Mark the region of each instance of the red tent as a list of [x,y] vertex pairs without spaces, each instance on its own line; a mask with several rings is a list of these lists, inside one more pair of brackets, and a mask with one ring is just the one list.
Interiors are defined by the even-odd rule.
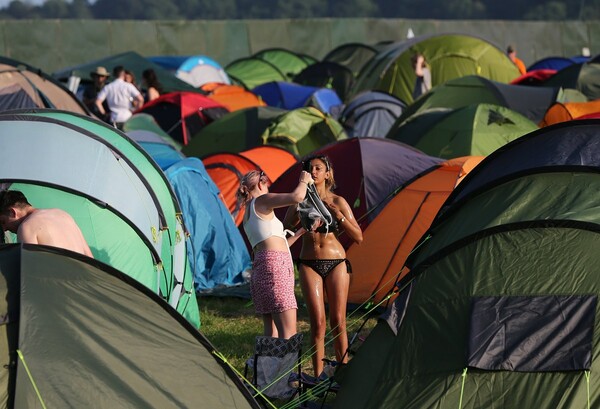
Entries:
[[173,92],[165,94],[141,107],[136,113],[146,113],[152,115],[161,128],[178,142],[185,145],[190,142],[191,137],[206,125],[230,112],[226,107],[212,99],[198,93],[192,92]]

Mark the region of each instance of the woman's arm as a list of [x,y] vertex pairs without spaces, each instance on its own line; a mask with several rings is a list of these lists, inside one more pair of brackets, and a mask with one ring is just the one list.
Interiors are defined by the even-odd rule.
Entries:
[[293,191],[289,193],[267,193],[258,197],[255,202],[255,207],[258,213],[263,214],[268,214],[276,208],[285,207],[300,203],[305,198],[308,185],[312,180],[312,178],[308,172],[302,171],[300,176],[299,183]]
[[361,244],[363,240],[362,230],[354,217],[352,210],[345,199],[340,196],[335,196],[333,201],[326,205],[329,207],[332,214],[337,220],[339,229],[345,231],[356,244]]
[[307,230],[302,227],[296,231],[294,235],[286,238],[287,240],[289,248],[290,247],[305,233],[306,233]]

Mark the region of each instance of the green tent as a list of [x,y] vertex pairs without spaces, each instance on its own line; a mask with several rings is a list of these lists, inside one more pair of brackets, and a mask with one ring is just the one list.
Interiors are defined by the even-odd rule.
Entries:
[[558,101],[563,101],[566,95],[561,88],[524,86],[507,84],[494,81],[475,75],[470,75],[463,77],[452,79],[436,87],[415,101],[403,111],[397,122],[402,123],[412,116],[433,108],[460,108],[472,104],[483,103],[499,105],[520,113],[538,124],[542,120],[548,108]]
[[264,145],[276,146],[285,149],[299,157],[305,156],[323,146],[341,139],[346,139],[347,136],[341,124],[331,116],[322,112],[314,107],[306,107],[293,110],[278,117],[273,121],[261,136]]
[[2,245],[0,249],[0,307],[4,329],[1,333],[0,350],[1,369],[0,382],[0,402],[3,407],[14,408],[190,408],[195,407],[218,408],[260,408],[231,368],[217,357],[218,353],[208,340],[158,296],[134,280],[108,265],[72,252],[52,247],[32,245]]
[[410,118],[400,126],[394,125],[385,137],[413,146],[429,155],[449,159],[465,156],[486,156],[511,141],[537,129],[537,125],[523,116],[507,108],[501,106],[489,104],[473,104],[462,108],[454,109],[432,109],[424,111]]
[[131,116],[125,123],[122,130],[127,133],[131,131],[148,131],[158,136],[168,144],[174,146],[177,150],[181,150],[182,145],[161,128],[152,115],[145,113],[138,113]]
[[286,75],[276,66],[270,62],[256,57],[248,57],[235,60],[226,66],[225,70],[228,76],[236,83],[250,90],[261,84],[274,81],[287,81]]
[[600,278],[597,267],[600,260],[600,200],[596,193],[600,187],[599,121],[576,121],[541,129],[516,140],[493,153],[471,171],[452,193],[430,228],[406,262],[410,272],[398,285],[400,292],[393,306],[376,326],[343,373],[337,376],[342,385],[334,406],[344,408],[432,407],[439,408],[523,408],[582,409],[600,406],[600,378],[593,376],[600,368],[599,353],[600,325],[597,318]]
[[[95,70],[99,66],[104,66],[112,75],[112,69],[116,66],[121,65],[126,69],[134,73],[137,82],[141,84],[142,74],[144,70],[150,68],[154,70],[165,92],[184,91],[191,91],[200,92],[198,89],[178,78],[166,69],[135,52],[131,51],[99,59],[91,62],[87,62],[79,65],[66,68],[53,73],[53,77],[61,81],[66,82],[71,75],[79,77],[84,81],[92,82],[90,72]],[[111,74],[109,81],[114,79]]]
[[[95,257],[133,277],[164,298],[193,324],[199,327],[200,321],[186,249],[186,234],[177,200],[166,178],[158,166],[139,145],[117,130],[100,121],[66,112],[53,110],[36,110],[7,113],[0,116],[0,128],[7,147],[1,151],[0,178],[4,183],[12,183],[11,188],[23,191],[35,207],[59,207],[69,211],[81,227]],[[36,166],[20,167],[24,152]]]
[[378,51],[376,48],[366,44],[358,43],[345,43],[333,49],[324,56],[322,61],[325,61],[337,63],[346,67],[352,72],[355,77],[358,76],[362,68],[373,58],[374,58]]
[[237,110],[227,114],[204,127],[192,137],[190,142],[182,148],[182,153],[189,157],[193,156],[200,158],[210,154],[224,152],[238,153],[263,144],[261,136],[266,129],[273,120],[287,111],[276,107],[261,106]]
[[417,53],[421,53],[425,57],[430,69],[433,88],[452,79],[469,75],[476,75],[496,81],[507,83],[519,76],[519,71],[502,50],[484,40],[472,36],[457,34],[433,34],[424,36],[415,37],[409,40],[388,45],[373,58],[361,71],[353,88],[353,96],[365,90],[377,90],[387,92],[410,104],[413,100],[412,94],[416,78],[411,61],[412,56]]
[[286,77],[285,81],[292,81],[294,77],[310,64],[311,58],[305,55],[301,56],[287,49],[275,48],[270,48],[258,52],[253,55],[253,57],[269,62],[279,69]]
[[590,101],[595,100],[600,98],[600,63],[596,62],[588,62],[586,63],[574,64],[563,69],[552,76],[542,84],[545,87],[559,87],[575,89],[584,94]]

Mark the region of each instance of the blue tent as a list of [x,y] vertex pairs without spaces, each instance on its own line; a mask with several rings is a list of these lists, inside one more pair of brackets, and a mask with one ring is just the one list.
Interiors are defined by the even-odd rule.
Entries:
[[535,62],[529,67],[528,67],[527,71],[531,71],[541,69],[550,69],[558,71],[568,66],[579,63],[587,62],[591,58],[580,56],[572,57],[572,58],[552,56],[544,58]]
[[311,105],[326,113],[330,113],[330,107],[343,104],[336,92],[330,89],[307,86],[281,81],[271,81],[256,87],[251,92],[261,97],[266,104],[270,106],[291,110]]
[[[178,198],[184,216],[184,222],[190,234],[191,245],[188,246],[188,256],[194,276],[195,289],[197,293],[214,295],[227,292],[232,293],[231,288],[241,286],[246,283],[243,273],[251,267],[250,256],[240,232],[237,228],[228,210],[220,198],[220,192],[206,171],[202,162],[196,158],[186,158],[169,167],[165,172]],[[248,290],[246,285],[241,295],[248,296]]]
[[151,131],[143,130],[134,130],[126,132],[129,137],[137,142],[154,160],[163,171],[175,163],[185,158],[185,156],[171,144],[159,135]]

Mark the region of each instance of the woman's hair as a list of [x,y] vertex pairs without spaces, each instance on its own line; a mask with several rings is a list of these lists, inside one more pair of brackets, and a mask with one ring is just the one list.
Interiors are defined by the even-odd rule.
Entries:
[[240,186],[236,192],[236,196],[238,204],[246,205],[250,201],[252,197],[250,192],[255,188],[260,180],[264,183],[268,183],[269,179],[266,174],[262,171],[256,170],[252,170],[242,177],[240,182]]
[[326,165],[326,170],[330,173],[329,178],[325,180],[325,184],[329,191],[333,191],[336,187],[333,168],[330,159],[325,155],[312,155],[303,160],[303,170],[304,170],[310,173],[311,169],[310,162],[315,159],[322,161]]
[[163,94],[163,88],[160,82],[159,81],[154,69],[150,68],[148,68],[142,72],[142,77],[144,80],[146,84],[147,88],[153,87],[157,90],[159,94]]

